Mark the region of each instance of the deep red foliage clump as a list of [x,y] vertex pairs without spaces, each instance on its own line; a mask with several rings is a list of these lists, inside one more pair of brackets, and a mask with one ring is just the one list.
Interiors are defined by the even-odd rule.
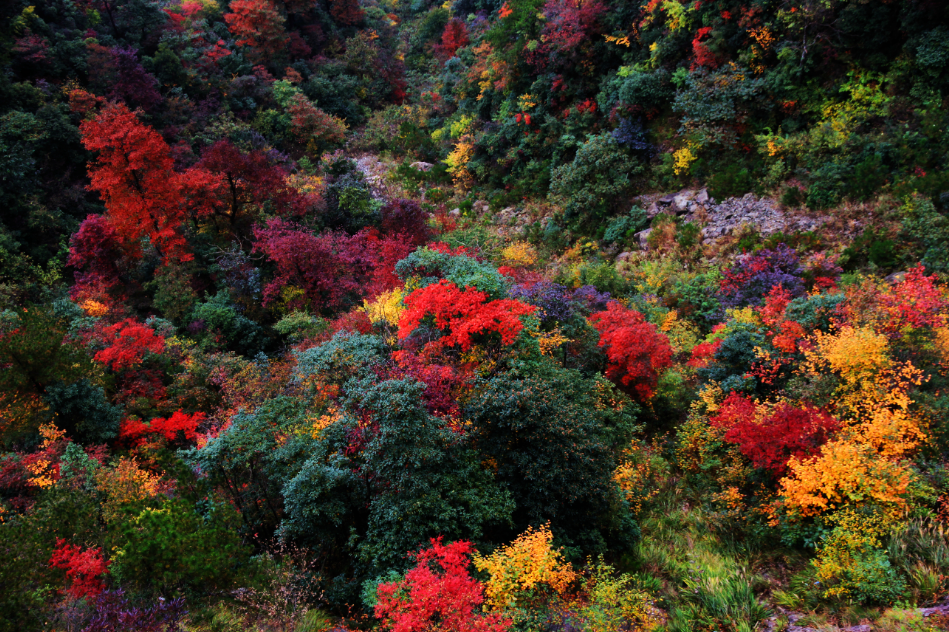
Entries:
[[715,416],[709,418],[713,426],[725,430],[725,440],[738,446],[743,455],[750,459],[755,467],[767,470],[776,476],[782,476],[786,471],[789,457],[805,458],[816,454],[819,449],[839,427],[839,422],[825,411],[806,404],[798,407],[782,402],[766,413],[759,415],[759,406],[747,397],[733,391],[726,397]]
[[331,0],[330,7],[330,14],[335,22],[342,26],[355,26],[361,23],[365,17],[365,13],[359,5],[358,0]]
[[230,32],[236,39],[238,45],[247,47],[254,59],[264,59],[277,54],[285,48],[289,40],[285,27],[285,19],[280,13],[272,0],[235,0],[229,4],[230,13],[225,14],[224,18]]
[[57,539],[56,547],[49,562],[50,566],[65,570],[67,579],[70,583],[66,592],[75,599],[94,597],[101,593],[105,588],[105,584],[100,577],[107,574],[110,562],[103,558],[101,547],[83,549],[78,546],[67,544],[65,539]]
[[182,437],[186,441],[195,441],[197,437],[197,428],[206,419],[206,415],[200,412],[189,415],[181,411],[177,411],[167,418],[155,418],[147,425],[140,421],[127,419],[122,421],[120,428],[120,439],[130,444],[140,444],[145,437],[150,434],[160,434],[169,442],[173,442]]
[[221,191],[222,204],[212,210],[212,216],[225,222],[228,227],[233,229],[246,218],[248,206],[261,207],[269,201],[277,215],[299,215],[306,211],[306,199],[286,184],[286,170],[272,163],[262,151],[243,152],[226,138],[210,146],[203,154],[197,165],[221,177],[223,184]]
[[76,282],[71,292],[74,298],[81,299],[101,296],[118,283],[120,273],[117,264],[122,256],[120,243],[114,227],[102,215],[88,215],[80,225],[79,230],[70,238],[70,247],[67,265],[75,269]]
[[146,353],[158,354],[165,350],[164,339],[149,327],[132,319],[127,319],[102,329],[101,335],[108,346],[95,354],[95,359],[116,371],[133,368],[139,365]]
[[383,583],[377,588],[378,601],[375,607],[375,614],[392,632],[422,632],[435,629],[457,632],[504,632],[510,628],[512,622],[498,614],[481,614],[479,610],[484,599],[482,585],[469,575],[470,556],[474,549],[470,542],[460,541],[444,545],[441,537],[431,540],[431,547],[415,554],[417,565],[406,573],[404,580],[394,583]]
[[443,60],[447,60],[455,56],[457,50],[469,44],[469,38],[465,22],[458,17],[451,19],[446,25],[442,35],[440,43],[436,47],[436,54]]
[[98,159],[89,165],[91,187],[100,194],[107,208],[107,217],[118,238],[131,255],[139,256],[141,240],[146,237],[165,261],[188,261],[193,259],[183,233],[183,224],[186,219],[205,216],[212,212],[220,182],[212,173],[198,167],[182,173],[174,172],[170,147],[155,130],[139,121],[135,114],[123,104],[112,104],[101,111],[96,117],[81,124],[82,141],[86,149],[98,152]]
[[606,351],[608,361],[606,376],[639,401],[646,401],[653,396],[661,372],[672,365],[673,352],[667,337],[661,333],[637,311],[626,308],[613,300],[608,305],[606,310],[594,313],[589,319],[600,333],[599,345]]
[[[317,311],[328,310],[337,311],[363,297],[371,298],[400,284],[394,272],[395,264],[416,249],[410,239],[401,234],[380,238],[376,230],[368,229],[354,235],[328,232],[320,235],[278,218],[270,220],[266,226],[253,230],[256,240],[254,250],[265,254],[276,265],[277,273],[274,278],[264,289],[264,305],[283,298],[291,309],[298,309],[308,306]],[[302,295],[288,297],[283,293],[287,286],[302,290]]]
[[434,327],[442,332],[442,336],[426,345],[427,350],[434,351],[447,347],[457,347],[464,351],[470,350],[477,340],[492,334],[499,334],[501,346],[508,346],[513,344],[523,327],[520,317],[534,313],[536,308],[516,300],[506,299],[487,301],[487,294],[472,288],[459,289],[455,284],[443,279],[439,283],[415,290],[404,299],[406,309],[400,320],[398,334],[401,339],[407,339],[424,321],[430,321]]

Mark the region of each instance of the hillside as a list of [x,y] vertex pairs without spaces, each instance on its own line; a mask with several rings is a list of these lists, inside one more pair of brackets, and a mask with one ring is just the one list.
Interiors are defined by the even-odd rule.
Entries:
[[0,6],[0,568],[0,631],[309,632],[932,631],[949,628],[949,5],[939,0],[456,0],[444,3],[389,0],[10,0]]

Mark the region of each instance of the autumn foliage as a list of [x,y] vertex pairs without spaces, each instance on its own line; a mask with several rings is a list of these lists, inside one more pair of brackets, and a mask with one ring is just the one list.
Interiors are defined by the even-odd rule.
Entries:
[[56,547],[49,561],[50,566],[66,571],[66,577],[68,581],[67,592],[73,599],[79,599],[95,597],[106,588],[102,576],[109,574],[108,568],[110,563],[103,558],[101,548],[84,548],[69,544],[62,538],[57,539]]
[[443,280],[438,283],[414,291],[405,298],[406,309],[401,318],[398,333],[400,338],[406,339],[424,323],[431,324],[441,335],[425,344],[428,350],[456,347],[463,351],[469,351],[477,342],[486,341],[485,337],[494,334],[498,335],[502,346],[512,346],[523,327],[520,317],[532,314],[536,308],[511,299],[487,300],[487,294],[471,288],[460,289],[449,281]]
[[778,403],[773,407],[764,407],[737,392],[732,392],[722,403],[716,415],[710,418],[712,426],[724,430],[725,440],[738,445],[740,450],[756,467],[770,471],[774,476],[781,476],[786,472],[789,459],[793,457],[799,460],[804,460],[817,453],[819,449],[840,426],[839,422],[827,413],[808,405],[795,406],[785,402]]
[[80,127],[84,146],[99,155],[90,168],[91,187],[101,195],[106,205],[108,218],[123,245],[132,256],[140,256],[142,239],[146,237],[165,261],[187,261],[192,259],[184,233],[186,219],[208,215],[212,210],[214,196],[209,194],[220,185],[219,180],[207,171],[197,168],[181,173],[174,172],[170,148],[156,131],[140,122],[134,113],[123,104],[112,104],[101,111],[94,119],[83,122]]
[[600,334],[599,346],[605,350],[608,360],[606,375],[637,399],[644,401],[653,397],[661,372],[671,366],[673,352],[666,335],[661,333],[638,312],[613,301],[609,303],[606,310],[591,314],[590,321]]
[[231,33],[235,36],[238,45],[247,47],[256,61],[280,53],[289,42],[289,38],[284,26],[286,21],[277,8],[272,0],[236,0],[229,5],[231,12],[226,14],[224,18]]
[[384,626],[393,632],[426,632],[434,628],[464,632],[505,632],[512,623],[501,614],[481,614],[480,607],[484,601],[483,589],[480,583],[469,575],[470,556],[474,549],[470,542],[458,541],[444,545],[441,538],[431,540],[431,547],[413,554],[417,565],[406,573],[404,580],[397,583],[383,583],[377,588],[378,601],[375,607],[375,616],[382,620]]
[[126,319],[118,323],[104,328],[101,333],[101,338],[108,347],[96,353],[95,359],[116,371],[133,368],[139,365],[147,354],[160,354],[164,349],[164,339],[155,333],[153,329],[132,319]]

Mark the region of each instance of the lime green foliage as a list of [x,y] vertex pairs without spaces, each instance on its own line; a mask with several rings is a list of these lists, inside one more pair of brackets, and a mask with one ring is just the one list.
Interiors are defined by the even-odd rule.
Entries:
[[164,593],[184,588],[207,590],[228,588],[241,572],[241,566],[247,563],[250,551],[240,540],[237,529],[240,520],[235,510],[228,504],[207,503],[198,508],[182,500],[168,500],[156,508],[147,508],[126,514],[117,526],[117,540],[120,544],[113,556],[112,573],[124,583]]

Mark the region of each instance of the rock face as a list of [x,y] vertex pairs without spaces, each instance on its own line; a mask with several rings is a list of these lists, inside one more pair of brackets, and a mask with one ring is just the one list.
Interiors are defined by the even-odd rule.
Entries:
[[754,227],[763,237],[778,232],[807,232],[819,228],[826,220],[822,218],[812,218],[797,214],[793,215],[784,211],[772,200],[765,198],[760,199],[750,193],[740,198],[730,198],[719,203],[710,197],[706,189],[694,190],[684,190],[677,193],[661,196],[645,196],[638,201],[646,208],[648,217],[652,218],[661,213],[673,214],[687,221],[695,221],[703,226],[702,236],[706,240],[713,240],[730,234],[744,224]]
[[434,164],[426,162],[420,161],[409,164],[410,168],[420,171],[426,172],[432,169],[433,165]]

